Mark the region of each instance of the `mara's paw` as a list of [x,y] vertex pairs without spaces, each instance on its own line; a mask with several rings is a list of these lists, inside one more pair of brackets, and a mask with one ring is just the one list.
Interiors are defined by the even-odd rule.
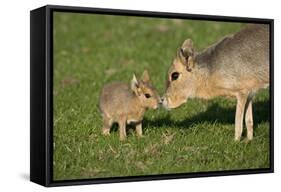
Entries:
[[102,131],[102,135],[107,136],[111,135],[110,134],[110,130],[104,129]]
[[137,138],[143,138],[145,137],[141,134],[136,134]]
[[119,137],[120,142],[121,141],[125,141],[127,136],[126,134],[120,134]]
[[236,142],[240,142],[241,138],[242,137],[235,137],[234,140]]
[[252,138],[245,138],[243,142],[246,143],[250,143],[252,140]]

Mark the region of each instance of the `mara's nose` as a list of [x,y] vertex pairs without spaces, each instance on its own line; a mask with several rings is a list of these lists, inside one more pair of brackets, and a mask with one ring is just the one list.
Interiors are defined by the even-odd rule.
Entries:
[[165,98],[161,97],[159,103],[159,104],[163,104],[164,99]]

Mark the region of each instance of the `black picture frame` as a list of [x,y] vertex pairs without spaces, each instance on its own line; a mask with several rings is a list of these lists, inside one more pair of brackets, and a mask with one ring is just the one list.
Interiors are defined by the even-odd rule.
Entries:
[[[30,179],[31,181],[44,186],[59,186],[89,184],[140,181],[202,177],[248,174],[265,173],[274,173],[274,167],[274,97],[273,99],[274,91],[273,73],[274,63],[274,19],[269,19],[219,16],[207,15],[202,15],[175,13],[141,11],[131,10],[103,9],[98,8],[78,7],[47,5],[46,6],[30,11],[30,104]],[[255,169],[241,170],[204,172],[177,174],[138,176],[93,179],[54,181],[52,177],[53,170],[52,166],[53,158],[53,150],[52,146],[53,140],[53,113],[52,109],[53,103],[52,93],[53,87],[53,15],[54,12],[90,13],[95,13],[109,15],[117,15],[136,16],[149,17],[172,18],[198,20],[219,21],[270,24],[270,117],[270,167],[263,169]]]

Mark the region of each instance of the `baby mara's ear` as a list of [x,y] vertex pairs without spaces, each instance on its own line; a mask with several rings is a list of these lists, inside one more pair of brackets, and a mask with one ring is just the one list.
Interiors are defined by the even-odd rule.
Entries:
[[150,77],[148,72],[149,71],[145,70],[142,75],[142,78],[141,78],[143,82],[149,82],[150,81]]
[[135,75],[134,73],[133,76],[133,77],[131,81],[131,90],[138,96],[140,96],[141,91],[140,84]]

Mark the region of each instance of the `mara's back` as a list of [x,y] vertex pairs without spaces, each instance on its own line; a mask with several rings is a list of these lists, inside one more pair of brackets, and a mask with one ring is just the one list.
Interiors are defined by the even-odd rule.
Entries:
[[261,24],[252,24],[247,26],[240,31],[235,34],[226,37],[203,52],[201,58],[206,64],[206,61],[211,74],[212,73],[220,74],[223,79],[224,77],[226,81],[234,81],[231,83],[236,83],[240,84],[247,81],[253,81],[257,82],[261,84],[267,84],[269,81],[269,25]]
[[117,113],[121,111],[123,112],[131,109],[130,108],[131,101],[134,97],[133,92],[132,92],[127,84],[117,82],[119,83],[112,83],[107,85],[103,88],[101,93],[100,98],[99,106],[101,111],[108,114],[115,113]]

